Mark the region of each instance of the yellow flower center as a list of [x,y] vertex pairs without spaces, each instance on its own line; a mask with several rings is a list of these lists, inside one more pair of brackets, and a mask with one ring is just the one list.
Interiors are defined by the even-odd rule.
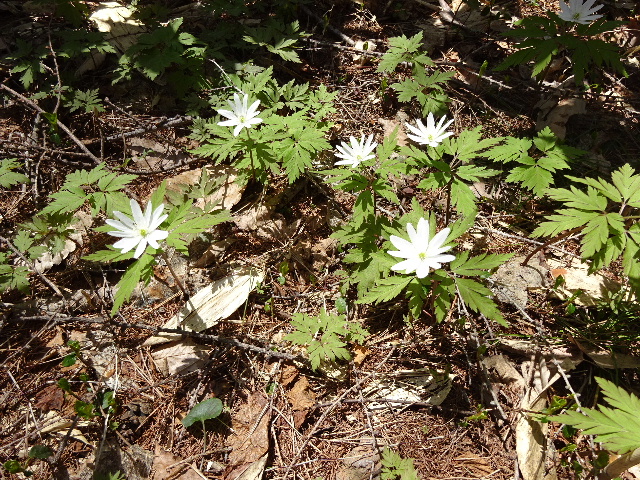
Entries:
[[145,229],[140,229],[139,232],[142,237],[146,237],[148,233],[149,232]]
[[427,256],[425,252],[422,252],[418,254],[418,256],[420,259],[421,260],[425,260]]

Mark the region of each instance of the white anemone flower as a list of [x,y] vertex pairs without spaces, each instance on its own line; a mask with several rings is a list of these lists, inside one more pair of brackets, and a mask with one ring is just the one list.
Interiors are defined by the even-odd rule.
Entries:
[[408,133],[407,137],[420,144],[436,147],[446,138],[454,134],[451,132],[447,132],[446,130],[453,121],[453,118],[446,123],[446,115],[442,117],[437,125],[436,125],[434,117],[432,113],[429,113],[427,120],[427,124],[426,128],[420,119],[416,120],[417,126],[413,126],[407,123],[404,125],[413,133]]
[[603,5],[593,6],[596,0],[569,0],[568,4],[562,0],[559,1],[561,11],[558,14],[561,19],[567,21],[582,24],[588,24],[595,20],[603,16],[593,14],[604,6]]
[[121,249],[121,253],[126,253],[135,248],[134,258],[139,258],[144,252],[149,244],[154,248],[159,248],[159,241],[167,238],[169,232],[162,230],[158,230],[159,225],[169,216],[163,213],[164,209],[164,204],[159,205],[154,211],[151,201],[148,202],[144,214],[141,210],[140,206],[137,201],[131,199],[130,203],[133,219],[117,210],[113,212],[114,216],[119,220],[106,220],[107,224],[118,230],[106,232],[110,235],[122,238],[114,244],[114,248]]
[[436,270],[442,267],[442,263],[450,262],[454,260],[456,256],[442,253],[449,250],[451,246],[442,247],[450,232],[450,228],[445,228],[439,232],[432,238],[430,238],[429,225],[428,219],[420,218],[417,225],[417,231],[411,223],[407,223],[407,230],[410,241],[393,235],[390,238],[391,243],[399,250],[395,251],[387,251],[390,255],[406,259],[392,266],[391,269],[395,271],[404,271],[404,273],[409,274],[415,271],[418,278],[425,278],[429,273],[430,269]]
[[363,134],[361,140],[358,142],[352,135],[350,138],[351,145],[347,144],[347,142],[342,142],[342,144],[336,147],[339,153],[334,154],[338,157],[344,159],[334,163],[337,165],[348,165],[356,169],[360,163],[375,157],[374,151],[378,144],[373,141],[373,134],[366,137]]
[[237,136],[243,128],[250,128],[254,125],[261,123],[263,120],[256,115],[260,112],[256,111],[261,101],[257,100],[249,106],[248,105],[249,96],[244,93],[241,101],[239,94],[235,93],[233,100],[226,100],[232,109],[233,110],[227,110],[221,109],[217,110],[219,114],[229,119],[218,123],[221,126],[236,126],[232,135]]

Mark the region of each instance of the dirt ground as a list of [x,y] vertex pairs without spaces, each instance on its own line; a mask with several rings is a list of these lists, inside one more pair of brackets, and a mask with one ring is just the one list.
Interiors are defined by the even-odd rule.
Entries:
[[[387,448],[413,461],[418,477],[425,480],[587,478],[601,448],[586,437],[568,438],[557,423],[530,422],[526,412],[540,410],[541,403],[578,392],[584,406],[598,403],[593,378],[606,370],[606,359],[590,355],[608,348],[628,355],[631,368],[615,370],[621,382],[638,387],[637,331],[607,344],[576,315],[567,315],[563,302],[552,297],[553,273],[549,258],[568,260],[580,247],[575,237],[537,253],[533,261],[544,273],[546,282],[533,288],[514,286],[525,293],[525,309],[500,297],[500,309],[511,325],[507,329],[454,305],[448,319],[439,325],[428,312],[415,323],[405,323],[403,304],[389,303],[374,307],[355,304],[355,292],[347,292],[348,316],[370,332],[363,345],[349,345],[353,358],[339,366],[311,370],[303,350],[284,341],[293,313],[317,314],[322,308],[335,312],[340,292],[343,251],[332,237],[332,218],[346,220],[353,206],[353,196],[330,189],[318,175],[307,175],[290,186],[285,179],[275,179],[266,187],[250,184],[236,195],[232,209],[234,220],[216,227],[210,236],[216,245],[205,260],[211,241],[192,245],[192,256],[174,262],[192,295],[213,282],[227,281],[224,294],[242,305],[199,334],[185,331],[177,340],[152,346],[147,343],[185,304],[166,264],[155,266],[156,279],[111,319],[105,287],[116,282],[124,267],[93,269],[81,257],[110,241],[107,236],[88,236],[44,275],[64,293],[62,299],[36,274],[29,294],[3,293],[0,316],[0,460],[25,459],[29,448],[39,443],[51,447],[53,456],[30,464],[34,479],[113,478],[119,470],[126,479],[320,479],[359,480],[380,478],[381,456]],[[457,25],[440,20],[438,3],[414,2],[316,3],[300,9],[301,28],[312,35],[299,52],[302,64],[275,63],[278,78],[323,85],[338,93],[330,142],[370,133],[380,140],[403,122],[408,109],[389,92],[382,91],[377,55],[366,56],[342,42],[336,31],[354,40],[371,40],[384,53],[390,37],[433,29],[429,53],[437,65],[458,72],[447,88],[456,132],[482,124],[485,135],[523,135],[533,133],[542,103],[555,95],[551,87],[531,80],[525,72],[487,73],[485,80],[468,73],[487,60],[494,66],[508,53],[497,30]],[[197,145],[189,136],[189,123],[157,85],[138,82],[137,86],[101,86],[101,95],[113,98],[95,126],[80,114],[68,116],[68,126],[80,140],[111,166],[134,157],[126,169],[142,173],[130,191],[143,199],[164,180],[206,166],[207,160],[186,153]],[[43,149],[19,141],[33,131],[34,110],[18,98],[6,94],[0,117],[0,147],[3,157],[28,158],[38,185],[21,191],[1,191],[2,237],[9,237],[75,169],[90,165],[77,148]],[[636,68],[627,78],[609,79],[621,96],[587,95],[587,111],[566,120],[566,142],[595,153],[584,174],[633,162],[638,166],[639,77]],[[482,200],[476,228],[467,240],[479,252],[528,254],[537,246],[527,238],[535,220],[547,212],[545,202],[505,184],[483,185],[491,193]],[[181,422],[196,403],[218,397],[225,406],[219,418],[185,428]],[[558,8],[555,1],[481,2],[520,17]],[[425,209],[438,208],[440,197],[417,192],[417,177],[399,183],[398,194],[407,205],[415,195]],[[95,402],[101,407],[93,419],[78,417],[76,401]],[[81,345],[75,364],[64,366],[71,339]],[[333,29],[323,28],[315,16],[325,15]],[[1,72],[7,85],[16,87],[6,70]],[[177,117],[175,125],[150,127]],[[109,390],[117,399],[111,404],[104,396]],[[69,381],[67,393],[60,386],[61,378]],[[163,172],[144,174],[162,164]],[[142,130],[124,140],[118,135]],[[615,267],[605,275],[615,281]],[[1,478],[16,478],[3,470]]]

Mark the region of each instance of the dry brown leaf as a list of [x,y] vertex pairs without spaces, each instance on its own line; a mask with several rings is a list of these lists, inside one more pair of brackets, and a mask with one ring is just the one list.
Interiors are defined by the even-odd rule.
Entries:
[[294,425],[297,429],[303,424],[310,410],[316,403],[316,395],[309,387],[309,383],[307,377],[301,376],[287,395],[293,407],[294,413]]
[[232,424],[233,432],[228,439],[227,446],[232,449],[228,457],[229,465],[225,479],[234,480],[251,464],[255,462],[268,452],[269,442],[269,426],[271,413],[268,407],[268,401],[262,392],[253,392],[240,407],[236,413],[232,415]]
[[211,265],[219,259],[224,253],[228,247],[234,243],[234,240],[230,238],[225,239],[211,244],[201,256],[194,262],[193,266],[197,268],[203,268]]
[[581,343],[574,338],[572,338],[575,345],[597,365],[602,368],[618,369],[631,368],[640,368],[640,358],[631,355],[600,350],[588,346]]
[[47,348],[56,348],[65,345],[65,342],[63,336],[62,331],[60,328],[56,328],[56,332],[55,336],[46,343]]
[[370,443],[357,446],[348,453],[342,460],[342,464],[339,468],[336,474],[336,480],[368,480],[373,472],[375,478],[379,478],[377,474],[379,474],[381,466],[379,453]]
[[369,349],[363,346],[359,345],[354,345],[352,348],[353,353],[354,351],[353,360],[354,364],[357,366],[361,365],[364,360],[368,355],[369,353]]
[[552,377],[543,358],[536,362],[525,362],[524,366],[534,370],[525,373],[524,377],[533,379],[532,384],[527,386],[521,401],[515,429],[516,449],[518,464],[523,480],[544,480],[547,474],[546,467],[549,451],[547,447],[548,424],[537,421],[529,412],[539,412],[547,406],[546,389],[561,375],[557,374]]
[[547,286],[548,268],[538,257],[531,258],[526,266],[521,265],[525,257],[523,256],[515,256],[505,263],[501,265],[491,277],[493,281],[491,288],[499,300],[520,306],[521,308],[525,308],[528,303],[528,291],[541,289]]
[[584,99],[574,98],[558,99],[552,98],[541,101],[536,105],[540,110],[537,117],[536,130],[539,131],[548,126],[557,137],[564,140],[566,136],[566,125],[570,117],[577,114],[586,114],[586,102]]
[[501,355],[494,355],[483,358],[482,361],[486,368],[490,369],[494,369],[497,375],[497,380],[504,384],[513,384],[519,391],[523,391],[525,387],[525,380],[518,371],[513,363],[506,356],[499,354]]
[[165,376],[172,375],[182,372],[189,372],[194,371],[201,367],[209,358],[206,347],[195,343],[194,339],[186,338],[165,345],[151,354],[154,363],[160,372]]
[[61,410],[64,404],[65,400],[64,392],[62,390],[57,384],[52,384],[43,389],[37,394],[35,402],[35,407],[44,411]]
[[299,371],[297,367],[293,365],[286,365],[282,370],[280,383],[285,387],[292,383],[298,378]]
[[[206,203],[210,204],[214,203],[225,209],[230,209],[239,202],[247,185],[241,185],[234,180],[237,178],[237,170],[230,166],[206,166],[209,178],[224,178],[224,182],[218,190],[210,195],[203,199],[198,199],[195,203],[196,207],[203,208]],[[183,186],[189,186],[199,184],[203,169],[199,168],[188,171],[167,179],[167,190],[172,191],[181,192]]]
[[182,463],[182,458],[174,455],[158,446],[157,445],[153,465],[153,480],[202,480],[202,477],[195,472],[188,463]]
[[403,126],[402,121],[397,118],[387,119],[383,118],[379,118],[378,121],[383,127],[383,134],[385,138],[390,137],[393,132],[396,128],[398,129],[396,138],[398,146],[404,146],[408,145],[408,138],[406,135],[405,129]]
[[263,204],[255,205],[233,216],[233,220],[237,227],[242,230],[256,230],[271,219],[273,208]]
[[263,476],[265,468],[267,462],[268,454],[264,454],[260,459],[254,462],[247,467],[235,480],[260,480]]

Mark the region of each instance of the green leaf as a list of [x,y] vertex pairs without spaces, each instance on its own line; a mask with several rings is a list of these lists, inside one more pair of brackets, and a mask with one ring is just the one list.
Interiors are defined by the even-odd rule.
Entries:
[[30,449],[28,454],[29,458],[41,459],[45,459],[53,455],[53,452],[51,448],[45,445],[37,444]]
[[76,363],[77,357],[76,353],[72,353],[65,356],[60,364],[64,367],[68,367],[72,366]]
[[182,424],[187,428],[191,426],[198,421],[204,424],[205,421],[218,417],[223,409],[222,401],[218,398],[209,398],[195,405],[189,412],[186,417],[182,420]]
[[413,459],[403,459],[400,455],[389,448],[385,447],[382,454],[381,463],[382,467],[380,475],[381,480],[420,480],[413,464]]
[[318,369],[323,362],[335,362],[340,359],[348,361],[351,357],[346,347],[346,341],[363,341],[367,333],[359,324],[347,321],[345,315],[331,315],[323,309],[318,317],[297,313],[292,316],[291,324],[296,330],[285,336],[284,340],[300,345],[307,345],[307,352],[311,365],[314,370]]
[[479,276],[501,265],[515,254],[483,254],[469,258],[469,252],[465,251],[458,255],[454,261],[450,263],[450,268],[455,274],[465,276]]
[[396,275],[388,278],[378,280],[376,285],[358,299],[357,303],[364,304],[368,304],[372,303],[376,304],[392,300],[401,294],[415,277],[410,275],[400,276]]
[[405,62],[412,62],[422,66],[433,66],[434,64],[428,56],[421,52],[423,34],[421,31],[412,37],[408,38],[404,35],[397,37],[388,38],[390,48],[383,56],[377,69],[378,72],[393,72],[399,64]]
[[94,409],[94,405],[80,400],[77,400],[74,407],[75,412],[81,417],[90,420],[96,416]]
[[472,279],[460,278],[456,278],[455,281],[460,297],[465,304],[474,311],[483,315],[490,319],[495,321],[506,328],[508,324],[498,309],[494,301],[491,299],[492,293],[489,289]]
[[114,297],[114,304],[111,310],[113,316],[125,302],[129,299],[135,288],[141,280],[148,280],[153,273],[152,267],[155,262],[154,256],[148,253],[144,253],[139,259],[129,266],[120,280],[117,285],[117,291]]
[[595,440],[604,444],[605,448],[621,455],[632,451],[640,447],[640,420],[637,414],[640,409],[640,399],[636,396],[627,392],[606,379],[596,377],[604,398],[613,408],[600,405],[598,409],[593,408],[582,408],[582,413],[575,411],[569,411],[549,419],[574,426],[583,430],[584,434],[596,436]]
[[11,159],[4,159],[0,160],[0,186],[4,188],[8,188],[20,183],[29,183],[29,178],[21,173],[12,172],[12,171],[23,166],[14,158]]
[[5,462],[4,462],[3,466],[7,472],[11,473],[12,474],[17,474],[22,472],[26,472],[23,466],[19,461],[15,460],[10,460]]

